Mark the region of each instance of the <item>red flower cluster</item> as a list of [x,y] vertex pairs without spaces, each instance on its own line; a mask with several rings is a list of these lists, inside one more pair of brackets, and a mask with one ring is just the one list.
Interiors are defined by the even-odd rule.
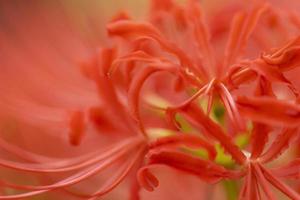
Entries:
[[[257,2],[246,6],[241,3],[227,4],[205,16],[198,1],[188,0],[182,5],[170,0],[152,0],[148,20],[136,21],[124,12],[120,12],[107,25],[109,44],[100,48],[85,61],[80,64],[81,75],[88,80],[82,80],[84,84],[92,82],[99,98],[95,100],[82,100],[75,110],[63,104],[59,106],[68,109],[67,120],[54,110],[40,106],[39,111],[60,119],[61,126],[68,129],[69,142],[78,149],[88,137],[92,138],[96,150],[88,151],[80,149],[74,154],[65,153],[67,158],[53,159],[53,156],[42,156],[12,145],[5,140],[1,141],[1,148],[23,160],[0,159],[0,165],[9,169],[37,174],[40,184],[19,184],[11,178],[0,180],[3,187],[25,192],[11,195],[4,193],[0,199],[18,199],[56,191],[74,198],[96,199],[110,192],[124,180],[129,178],[130,198],[134,200],[141,199],[141,188],[152,191],[159,187],[159,177],[152,171],[159,166],[165,166],[194,176],[208,184],[219,185],[215,183],[227,181],[241,186],[238,199],[277,199],[271,185],[291,199],[300,200],[300,194],[297,190],[300,176],[300,162],[299,153],[292,152],[299,146],[300,105],[298,76],[300,64],[300,16],[287,9],[281,9],[270,3]],[[96,190],[80,189],[80,184],[98,177]],[[31,110],[18,111],[23,107],[15,107],[15,113],[22,117]],[[287,179],[296,179],[295,187],[290,185]],[[26,119],[24,123],[39,123],[43,120],[35,121]],[[113,173],[104,170],[115,169]]]

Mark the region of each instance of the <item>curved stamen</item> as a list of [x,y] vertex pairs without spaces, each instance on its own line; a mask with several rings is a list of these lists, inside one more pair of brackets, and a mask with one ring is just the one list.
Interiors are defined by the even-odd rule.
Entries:
[[220,91],[220,95],[226,108],[227,108],[228,113],[234,125],[236,125],[236,128],[239,130],[246,130],[244,122],[242,118],[235,102],[230,93],[226,87],[223,83],[220,83],[219,85]]
[[86,169],[70,176],[55,183],[50,185],[38,186],[31,186],[27,185],[21,186],[19,185],[6,183],[6,185],[10,185],[13,187],[17,187],[25,189],[34,190],[38,190],[36,191],[28,192],[20,194],[12,195],[8,195],[0,196],[0,199],[18,199],[33,196],[35,195],[44,193],[54,189],[65,187],[77,184],[78,183],[98,173],[114,163],[136,148],[138,146],[133,146],[132,149],[118,153],[108,159],[104,160],[104,161]]
[[104,185],[100,187],[97,191],[92,194],[78,194],[74,192],[68,191],[67,192],[78,197],[85,198],[90,198],[94,197],[101,196],[109,192],[120,184],[120,182],[124,180],[124,179],[128,174],[133,167],[134,165],[139,159],[142,155],[145,150],[145,147],[141,147],[137,152],[136,154],[132,156],[132,157],[129,161],[122,165],[122,166],[115,174],[115,175],[111,177],[106,181]]
[[94,164],[115,155],[116,153],[125,152],[129,149],[141,142],[141,138],[131,138],[116,144],[112,145],[103,152],[100,151],[94,152],[89,155],[84,156],[79,158],[61,162],[56,162],[41,164],[42,163],[34,164],[27,164],[0,159],[0,165],[9,168],[17,170],[24,171],[40,173],[54,173],[72,171]]

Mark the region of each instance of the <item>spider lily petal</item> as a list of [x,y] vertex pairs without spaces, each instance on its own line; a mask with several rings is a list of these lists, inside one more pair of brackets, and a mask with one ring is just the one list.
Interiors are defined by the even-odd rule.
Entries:
[[108,26],[108,31],[111,36],[118,36],[123,37],[126,39],[130,39],[130,37],[139,38],[139,40],[145,40],[152,41],[150,40],[157,42],[161,47],[163,49],[173,55],[177,56],[184,70],[187,69],[191,71],[201,78],[201,74],[190,59],[189,58],[183,51],[174,44],[165,39],[157,29],[150,24],[144,23],[136,23],[129,21],[119,21],[121,22],[114,23]]
[[239,110],[248,118],[254,121],[259,122],[266,123],[271,125],[280,126],[288,126],[292,127],[299,126],[300,122],[300,107],[296,104],[289,103],[285,101],[278,100],[268,97],[253,97],[239,96],[236,100]]
[[255,80],[255,77],[256,79],[258,73],[251,69],[250,70],[251,62],[247,61],[248,62],[240,63],[231,67],[231,69],[229,69],[228,74],[226,78],[228,81],[231,87],[237,88],[239,86],[245,83]]
[[194,27],[194,33],[197,44],[199,49],[202,54],[203,65],[206,66],[206,71],[213,70],[214,70],[215,64],[215,60],[212,46],[211,46],[209,33],[208,31],[208,27],[205,23],[203,19],[203,14],[201,10],[200,5],[194,0],[190,0],[188,3],[188,7],[187,11],[192,23]]
[[[188,0],[185,7],[177,4],[173,1],[165,1],[164,6],[161,6],[157,1],[152,1],[152,9],[150,15],[150,21],[159,28],[164,35],[171,40],[174,41],[176,40],[179,47],[183,49],[187,47],[190,48],[191,58],[196,64],[197,71],[200,79],[203,80],[207,80],[207,78],[211,77],[211,73],[214,69],[215,60],[213,54],[211,44],[209,40],[209,34],[207,25],[203,19],[204,17],[202,13],[201,9],[198,3],[193,0]],[[174,33],[178,31],[178,34]]]
[[248,15],[244,13],[240,13],[236,15],[235,20],[234,18],[233,23],[227,46],[225,55],[224,66],[227,68],[237,59],[239,55],[243,50],[249,38],[252,33],[257,22],[261,15],[266,11],[267,6],[266,4],[264,5],[259,5],[253,8]]
[[[112,64],[109,74],[113,74],[113,73],[120,64],[124,62],[141,62],[149,64],[153,64],[162,65],[165,63],[163,62],[171,63],[171,61],[155,56],[152,55],[142,50],[139,50],[131,52],[128,54],[123,56],[116,59]],[[175,62],[174,65],[175,66],[176,66]],[[130,66],[133,67],[135,66]],[[131,68],[130,70],[132,70]]]
[[299,130],[297,128],[293,128],[287,129],[289,128],[285,129],[275,138],[275,139],[273,143],[269,149],[260,157],[262,163],[263,162],[269,162],[275,159],[280,155],[288,148],[290,144],[297,134],[299,134]]
[[236,161],[240,164],[242,164],[246,161],[246,157],[245,156],[239,148],[233,143],[232,138],[224,133],[220,126],[219,126],[214,122],[207,116],[203,112],[200,108],[191,104],[189,105],[184,108],[182,113],[186,118],[190,122],[201,130],[203,130],[207,135],[212,137],[216,139],[233,158]]
[[166,151],[162,150],[164,151],[150,151],[147,156],[149,160],[149,164],[164,164],[171,167],[184,171],[188,173],[194,174],[203,180],[212,183],[217,182],[223,178],[230,176],[230,173],[224,168],[213,163],[213,162],[190,156],[186,154],[174,151]]
[[251,139],[251,144],[252,142],[251,148],[252,146],[251,153],[251,158],[254,159],[259,157],[263,151],[268,141],[268,140],[270,129],[267,125],[259,123],[254,123],[253,128]]
[[[253,122],[253,128],[251,140],[252,147],[251,152],[251,158],[254,159],[260,156],[264,149],[264,148],[268,141],[269,133],[271,129],[270,127],[262,123]],[[261,77],[259,77],[255,92],[256,97],[257,96],[268,96],[275,97],[272,90],[271,84],[265,78]]]
[[184,133],[172,136],[168,136],[161,138],[160,138],[153,142],[149,144],[150,149],[153,148],[155,148],[163,146],[171,146],[175,145],[176,146],[181,145],[185,145],[189,147],[199,148],[203,148],[208,151],[209,157],[212,160],[214,160],[216,156],[216,151],[213,145],[204,140],[199,137],[193,135],[187,134],[182,134]]
[[246,14],[244,13],[237,13],[232,21],[230,35],[225,53],[224,65],[228,65],[228,64],[232,63],[232,59],[236,59],[234,54],[236,53],[236,50],[235,50],[239,44],[238,40],[240,39],[240,33],[241,33],[244,26],[243,27],[244,20],[245,22]]
[[265,53],[262,55],[262,59],[268,64],[270,65],[277,66],[281,71],[285,71],[293,69],[300,66],[299,54],[300,52],[300,37],[298,37],[289,42],[281,48],[274,50],[269,54]]
[[278,177],[288,178],[293,179],[300,179],[300,159],[298,158],[283,166],[279,167],[275,169],[272,169],[272,173]]
[[278,67],[279,66],[275,66],[269,65],[265,63],[260,60],[256,60],[256,62],[255,60],[252,66],[251,64],[251,69],[255,71],[260,75],[264,77],[268,80],[272,82],[277,82],[281,83],[286,84],[295,95],[297,98],[299,94],[299,93],[295,87],[283,74]]

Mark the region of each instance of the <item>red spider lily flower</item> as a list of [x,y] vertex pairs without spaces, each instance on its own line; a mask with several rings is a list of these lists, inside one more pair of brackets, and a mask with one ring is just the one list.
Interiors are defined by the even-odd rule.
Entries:
[[[168,120],[174,122],[176,129],[182,129],[174,119],[178,112],[197,129],[218,141],[237,163],[246,166],[247,182],[246,186],[256,184],[253,180],[262,181],[262,187],[268,198],[274,199],[267,185],[261,168],[265,169],[269,182],[295,200],[300,196],[291,190],[283,184],[279,184],[277,179],[260,164],[250,164],[246,155],[233,143],[232,138],[225,133],[221,128],[207,117],[197,105],[193,105],[192,101],[200,96],[208,95],[208,114],[211,108],[215,94],[220,96],[229,117],[236,130],[245,130],[244,118],[250,119],[254,124],[254,144],[258,144],[258,150],[253,152],[252,158],[257,158],[262,152],[267,139],[265,132],[269,132],[269,125],[286,127],[283,132],[277,138],[285,137],[289,139],[273,143],[274,151],[266,161],[275,157],[288,145],[291,138],[299,133],[297,129],[291,128],[299,126],[299,108],[297,104],[278,100],[272,88],[272,83],[278,82],[287,85],[291,92],[298,98],[298,92],[294,85],[283,75],[284,69],[293,69],[299,64],[297,57],[297,39],[290,41],[282,48],[275,49],[270,53],[264,53],[261,57],[249,59],[240,59],[243,53],[256,25],[260,26],[259,21],[264,15],[278,17],[279,13],[268,4],[257,4],[248,12],[242,11],[237,13],[233,18],[224,58],[216,58],[213,52],[213,47],[209,40],[208,29],[203,20],[203,15],[196,1],[188,1],[187,6],[182,8],[171,1],[158,2],[154,1],[152,14],[152,23],[138,23],[127,20],[119,20],[108,25],[108,31],[110,36],[117,36],[128,42],[130,53],[117,59],[112,67],[114,72],[116,67],[129,62],[144,63],[133,77],[133,81],[129,85],[128,97],[132,115],[143,127],[139,112],[139,96],[142,85],[154,73],[164,71],[173,74],[183,84],[191,85],[197,88],[197,92],[187,100],[180,104],[166,109]],[[169,152],[165,151],[149,155],[151,163],[174,163],[177,168],[183,169],[191,169],[193,164],[187,164],[188,160],[184,161],[180,160],[182,154],[173,157]],[[257,79],[259,87],[254,97],[237,96],[235,99],[232,94],[234,89],[242,84]],[[169,36],[165,26],[167,22],[173,24],[175,20],[175,28],[183,39],[188,35],[192,40],[188,50],[186,46],[190,39],[185,40],[182,45],[180,39],[176,44],[165,36]],[[261,198],[257,192],[249,192],[245,195],[246,188],[241,193],[241,198]],[[151,176],[148,187],[152,189],[151,184],[156,186],[156,182]],[[193,48],[198,54],[189,53],[194,43],[198,44]],[[135,70],[140,65],[133,65],[131,70]],[[259,51],[265,51],[265,44]],[[219,171],[223,178],[227,177]],[[268,97],[257,97],[262,95]],[[252,174],[256,174],[254,179]],[[280,29],[280,25],[276,25]]]
[[[114,62],[114,66],[118,66],[123,63],[134,62],[143,62],[148,67],[141,67],[141,72],[137,74],[129,87],[129,95],[131,111],[135,118],[140,121],[138,109],[139,102],[138,97],[143,83],[151,76],[157,72],[165,71],[175,75],[178,79],[177,84],[183,84],[182,79],[198,89],[192,97],[176,106],[173,106],[166,109],[169,117],[172,120],[176,112],[194,100],[201,96],[208,96],[208,104],[207,109],[209,113],[216,95],[220,97],[227,111],[228,116],[237,131],[245,130],[245,123],[239,112],[232,94],[232,89],[246,81],[253,80],[257,77],[263,77],[267,84],[271,82],[278,82],[286,84],[297,97],[298,95],[297,90],[293,84],[284,77],[281,70],[277,70],[278,67],[267,61],[269,56],[263,56],[256,59],[250,60],[241,59],[241,55],[245,48],[247,43],[257,24],[264,13],[274,11],[271,7],[265,4],[259,4],[253,7],[249,12],[243,11],[239,12],[233,19],[224,58],[219,58],[214,55],[212,45],[209,39],[208,28],[203,19],[203,15],[198,3],[194,1],[188,1],[188,5],[185,7],[178,6],[171,1],[167,1],[163,3],[154,1],[152,15],[154,25],[147,23],[138,23],[127,20],[119,20],[108,25],[108,31],[110,36],[118,36],[129,42],[131,53],[120,57]],[[178,31],[182,38],[191,37],[185,41],[185,45],[175,43],[167,39],[164,32],[167,28],[163,26],[170,17],[169,23],[175,23],[175,27]],[[186,48],[188,41],[199,55],[194,55],[191,47]],[[149,45],[154,45],[159,46],[159,49],[151,49]],[[297,41],[293,41],[289,46],[296,46]],[[135,69],[136,65],[131,65],[131,70]],[[295,48],[291,56],[297,52]],[[289,59],[287,54],[283,59]],[[166,14],[169,18],[163,18]],[[290,66],[294,64],[290,63],[286,64]],[[114,72],[116,67],[112,67]],[[176,59],[169,58],[174,56]],[[297,59],[293,62],[297,63]],[[162,6],[165,4],[169,6]],[[141,45],[147,43],[148,45]]]
[[[17,37],[20,41],[14,41],[15,37],[4,32],[0,32],[0,39],[5,50],[1,51],[3,94],[0,100],[0,119],[8,138],[0,140],[0,148],[6,152],[0,160],[0,165],[7,174],[0,182],[3,189],[0,199],[17,199],[30,198],[36,195],[58,193],[59,198],[86,199],[101,198],[123,183],[128,183],[130,200],[143,199],[142,188],[151,192],[159,188],[161,182],[168,182],[170,189],[175,185],[154,172],[162,166],[169,170],[175,169],[179,176],[192,175],[211,188],[215,188],[226,182],[238,184],[242,181],[242,186],[235,198],[244,199],[277,199],[270,185],[292,199],[300,199],[299,192],[282,179],[293,179],[299,182],[300,159],[287,150],[299,141],[300,112],[298,86],[293,78],[289,78],[287,72],[293,73],[300,65],[299,52],[299,16],[289,8],[280,9],[271,3],[257,2],[250,6],[240,3],[226,4],[219,10],[205,15],[198,0],[188,0],[182,5],[170,0],[151,0],[149,19],[135,22],[126,12],[119,12],[107,25],[108,38],[99,39],[77,31],[79,23],[69,24],[68,15],[58,6],[58,10],[48,14],[39,13],[42,18],[52,17],[63,22],[60,33],[51,28],[40,31],[60,46],[56,51],[50,51],[51,46],[44,45],[43,39],[38,37],[35,26],[41,24],[32,17],[19,26],[11,27],[17,34],[27,27],[26,35]],[[5,4],[2,9],[13,23],[22,14],[12,12]],[[37,36],[35,46],[25,39],[29,35]],[[28,182],[22,183],[10,176],[15,173]],[[209,192],[201,190],[201,198],[211,198]],[[238,139],[246,134],[245,145],[239,144]],[[223,25],[215,20],[221,16],[225,19]],[[95,29],[95,33],[100,36],[103,30]],[[25,52],[21,52],[18,45],[25,46]],[[153,129],[158,129],[160,133],[153,135]],[[160,199],[172,198],[161,195]],[[16,70],[25,76],[16,75]],[[222,113],[217,116],[217,109]]]

